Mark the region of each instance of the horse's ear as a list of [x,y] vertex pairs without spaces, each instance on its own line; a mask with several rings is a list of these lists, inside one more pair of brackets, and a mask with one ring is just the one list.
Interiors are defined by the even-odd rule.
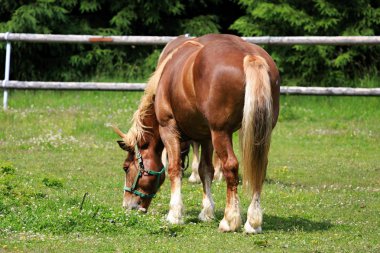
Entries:
[[123,140],[118,140],[117,143],[119,144],[120,148],[126,151],[128,151],[128,147]]
[[126,144],[123,140],[118,140],[117,143],[118,143],[120,148],[128,152],[132,153],[134,152],[133,148],[132,148]]

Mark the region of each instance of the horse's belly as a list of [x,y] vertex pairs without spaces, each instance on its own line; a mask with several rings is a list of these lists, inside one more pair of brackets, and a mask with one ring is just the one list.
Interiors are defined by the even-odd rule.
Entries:
[[198,140],[198,141],[206,139],[210,139],[211,137],[210,129],[208,123],[202,115],[196,109],[195,105],[191,105],[182,99],[182,103],[176,104],[173,107],[173,112],[175,119],[183,138],[186,138],[194,140]]

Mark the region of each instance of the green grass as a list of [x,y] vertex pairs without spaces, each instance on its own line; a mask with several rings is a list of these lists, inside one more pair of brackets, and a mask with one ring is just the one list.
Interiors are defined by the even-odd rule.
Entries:
[[[217,231],[218,224],[223,215],[225,200],[225,182],[212,184],[216,206],[216,220],[209,223],[198,222],[197,216],[201,208],[202,191],[200,185],[191,185],[184,179],[183,196],[186,210],[185,225],[179,226],[168,225],[165,221],[170,196],[168,180],[153,201],[148,214],[143,215],[133,212],[127,214],[121,209],[123,178],[122,164],[124,155],[115,142],[118,137],[104,124],[117,123],[125,132],[142,93],[112,92],[79,92],[15,91],[10,94],[10,109],[0,114],[0,252],[34,251],[61,252],[113,252],[117,251],[184,252],[380,252],[380,97],[309,97],[281,96],[281,116],[272,138],[269,169],[262,199],[264,211],[263,235],[246,235],[241,232],[224,234]],[[249,200],[240,188],[242,215],[245,220]],[[239,152],[237,138],[234,138],[236,151]],[[190,171],[186,171],[185,176],[189,176]]]

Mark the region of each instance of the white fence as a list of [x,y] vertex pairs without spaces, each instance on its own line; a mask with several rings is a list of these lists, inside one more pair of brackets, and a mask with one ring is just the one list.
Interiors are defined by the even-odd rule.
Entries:
[[[167,36],[105,36],[83,35],[63,35],[41,34],[9,33],[0,33],[0,41],[6,42],[6,52],[4,80],[2,82],[2,87],[4,91],[3,100],[3,106],[6,110],[8,101],[8,89],[37,89],[82,90],[144,90],[145,84],[139,83],[92,83],[70,82],[49,82],[27,81],[10,81],[9,77],[11,57],[11,42],[18,42],[47,43],[97,43],[121,45],[164,45],[177,37]],[[357,45],[380,45],[380,36],[335,36],[331,37],[325,36],[279,37],[264,36],[260,37],[241,37],[251,43],[266,45]],[[281,87],[281,93],[307,95],[355,95],[376,96],[380,96],[380,88],[373,88],[369,89],[361,88],[344,88],[330,87],[326,88],[320,87]]]
[[[144,90],[146,83],[113,83],[101,82],[103,83],[95,82],[49,82],[27,81],[9,81],[3,87],[6,89],[36,89],[59,90],[102,90],[125,91],[140,91]],[[280,92],[283,94],[310,95],[335,95],[358,96],[380,96],[380,88],[359,88],[337,87],[309,87],[287,86],[282,86]]]
[[[103,43],[110,44],[133,45],[164,45],[177,37],[171,36],[106,36],[84,35],[38,34],[14,33],[0,33],[0,41],[17,42],[51,43]],[[380,36],[283,36],[260,36],[258,37],[241,37],[245,40],[251,43],[266,45],[316,45],[380,45]]]

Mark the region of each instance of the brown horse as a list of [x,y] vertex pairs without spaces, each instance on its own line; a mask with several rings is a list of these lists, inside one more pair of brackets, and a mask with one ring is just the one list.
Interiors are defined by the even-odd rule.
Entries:
[[181,37],[168,44],[161,56],[157,69],[150,79],[138,109],[134,115],[132,127],[127,134],[115,129],[123,139],[118,145],[129,153],[123,165],[126,172],[124,201],[123,206],[146,211],[153,197],[164,180],[163,166],[160,158],[164,145],[167,150],[169,160],[168,173],[171,183],[171,194],[170,207],[167,219],[172,224],[183,224],[183,206],[181,194],[181,142],[190,139],[199,142],[201,146],[201,157],[199,165],[199,173],[203,186],[203,207],[199,216],[200,220],[207,221],[214,218],[214,203],[211,192],[211,185],[214,173],[212,159],[213,149],[222,163],[223,172],[227,185],[226,206],[223,219],[218,227],[222,231],[237,231],[241,225],[239,199],[237,194],[238,180],[238,161],[232,148],[232,133],[240,129],[243,169],[243,184],[253,198],[248,209],[247,218],[244,228],[247,233],[261,233],[262,215],[260,204],[260,195],[266,172],[271,133],[277,121],[279,110],[279,73],[273,60],[262,48],[244,41],[238,37],[230,35],[207,35],[194,39]]

